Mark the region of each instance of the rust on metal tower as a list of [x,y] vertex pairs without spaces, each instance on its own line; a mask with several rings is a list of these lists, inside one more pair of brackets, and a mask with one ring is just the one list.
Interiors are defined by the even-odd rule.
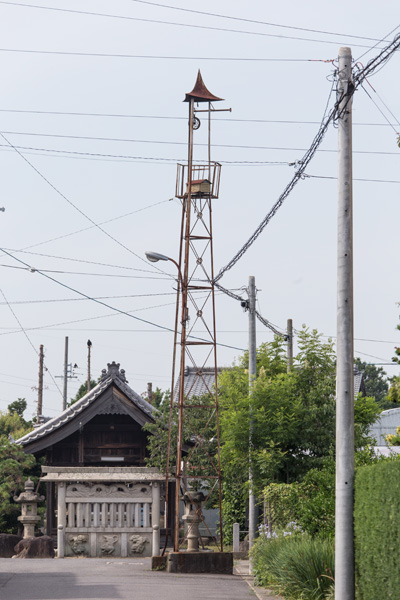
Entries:
[[[189,109],[188,130],[188,162],[178,164],[175,195],[182,202],[182,216],[180,232],[179,260],[174,262],[178,269],[177,295],[174,340],[166,477],[166,505],[169,503],[168,483],[170,460],[174,443],[171,433],[175,421],[177,426],[176,443],[175,479],[176,485],[175,502],[174,551],[179,552],[187,546],[188,551],[194,551],[203,542],[198,527],[202,527],[203,531],[217,548],[223,549],[221,506],[222,489],[221,480],[219,415],[217,378],[218,378],[216,329],[212,213],[212,200],[219,198],[219,189],[221,164],[211,160],[211,113],[232,110],[227,108],[215,109],[213,103],[223,99],[211,94],[204,83],[199,70],[193,90],[184,97]],[[194,138],[201,122],[196,113],[205,114],[208,124],[208,159],[203,162],[194,159]],[[219,507],[219,524],[215,531],[210,531],[200,506],[208,502]],[[187,366],[191,368],[192,379],[189,385],[184,382]],[[183,497],[185,504],[185,515],[180,520],[180,502]],[[200,338],[196,332],[197,325],[205,329]],[[175,367],[180,375],[175,383]],[[195,108],[196,103],[203,103],[203,108]],[[169,538],[167,530],[164,552]],[[180,346],[180,357],[176,356]]]
[[192,92],[186,93],[184,102],[188,102],[192,99],[196,102],[211,102],[222,101],[223,99],[218,97],[214,95],[209,91],[205,85],[201,75],[200,69],[199,68],[196,82]]

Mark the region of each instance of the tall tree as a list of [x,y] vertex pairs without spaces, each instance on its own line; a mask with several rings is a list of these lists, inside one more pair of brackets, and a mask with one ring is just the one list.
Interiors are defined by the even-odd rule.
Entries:
[[363,375],[366,391],[366,395],[370,397],[374,397],[378,403],[383,401],[387,396],[389,389],[388,381],[386,377],[386,373],[382,367],[377,367],[374,365],[366,363],[357,357],[354,361],[354,363],[357,368]]
[[[224,518],[228,535],[232,523],[243,518],[248,484],[249,455],[252,457],[254,482],[257,496],[261,497],[263,488],[272,482],[289,484],[300,481],[312,469],[323,469],[327,459],[334,456],[335,446],[335,404],[336,360],[331,341],[323,342],[317,331],[303,328],[298,335],[298,353],[294,360],[294,369],[287,374],[283,343],[278,340],[260,347],[258,353],[258,375],[250,401],[248,393],[247,354],[242,358],[238,366],[224,372],[220,378],[221,402],[222,460],[224,479]],[[356,446],[361,447],[369,442],[368,433],[369,425],[376,420],[380,408],[373,398],[356,399]],[[249,446],[250,417],[252,421],[252,442]],[[231,486],[235,494],[234,499],[230,491]]]

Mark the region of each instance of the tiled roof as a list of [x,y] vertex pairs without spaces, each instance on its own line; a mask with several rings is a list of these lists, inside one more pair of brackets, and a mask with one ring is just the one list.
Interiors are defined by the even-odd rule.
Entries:
[[[215,389],[215,373],[214,368],[204,368],[200,370],[193,367],[186,367],[184,379],[184,395],[190,398],[195,397],[202,397]],[[177,400],[179,391],[180,378],[179,376],[174,387],[174,399]],[[224,368],[217,368],[217,374],[221,373]]]
[[358,398],[357,397],[360,392],[365,396],[366,395],[365,388],[365,384],[363,378],[363,373],[359,371],[357,370],[359,369],[354,369],[354,398]]
[[[184,394],[190,398],[194,396],[200,397],[205,395],[214,389],[215,383],[215,374],[213,368],[203,368],[199,375],[195,367],[186,367],[184,381]],[[362,373],[355,369],[354,372],[354,397],[356,398],[361,391],[365,397],[365,385]],[[174,398],[177,400],[179,388],[180,377],[179,376],[174,388]],[[227,368],[218,368],[216,372],[220,373]]]
[[17,444],[24,446],[32,442],[40,439],[74,419],[80,413],[93,403],[110,385],[114,385],[130,400],[142,411],[151,417],[154,410],[152,406],[138,394],[128,386],[124,370],[119,370],[119,364],[114,362],[107,365],[109,370],[103,369],[100,383],[79,400],[56,417],[51,419],[16,441]]

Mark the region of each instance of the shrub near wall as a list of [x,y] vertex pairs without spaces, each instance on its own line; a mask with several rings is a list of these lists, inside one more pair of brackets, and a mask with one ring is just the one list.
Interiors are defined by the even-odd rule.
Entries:
[[356,473],[355,484],[355,506],[354,510],[355,530],[356,587],[358,600],[399,599],[400,595],[400,461],[383,461],[372,465],[359,468]]

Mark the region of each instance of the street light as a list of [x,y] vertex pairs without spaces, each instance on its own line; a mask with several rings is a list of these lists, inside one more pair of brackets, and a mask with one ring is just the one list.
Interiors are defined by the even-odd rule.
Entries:
[[147,258],[150,262],[167,261],[171,260],[170,258],[165,255],[158,253],[150,251],[146,251],[145,254]]
[[145,254],[147,259],[151,262],[165,261],[169,261],[173,263],[177,268],[178,269],[179,279],[179,280],[181,284],[183,280],[181,270],[179,264],[173,259],[163,254],[151,251],[146,251]]
[[[169,529],[168,525],[169,487],[169,467],[171,434],[172,416],[172,407],[174,400],[174,384],[176,351],[178,328],[179,297],[183,283],[182,273],[179,265],[175,260],[163,254],[146,250],[145,254],[147,259],[151,262],[166,261],[170,261],[177,267],[178,273],[177,298],[176,307],[173,353],[172,376],[171,388],[170,409],[168,435],[168,441],[166,463],[165,497],[165,529],[166,529],[165,544],[161,555],[164,555],[168,542]],[[179,530],[179,509],[175,515],[175,530]],[[179,491],[176,486],[175,492],[176,496],[176,503],[179,503]],[[182,315],[182,329],[185,333],[185,323]],[[176,545],[175,541],[174,548]],[[179,548],[174,549],[179,550]]]

